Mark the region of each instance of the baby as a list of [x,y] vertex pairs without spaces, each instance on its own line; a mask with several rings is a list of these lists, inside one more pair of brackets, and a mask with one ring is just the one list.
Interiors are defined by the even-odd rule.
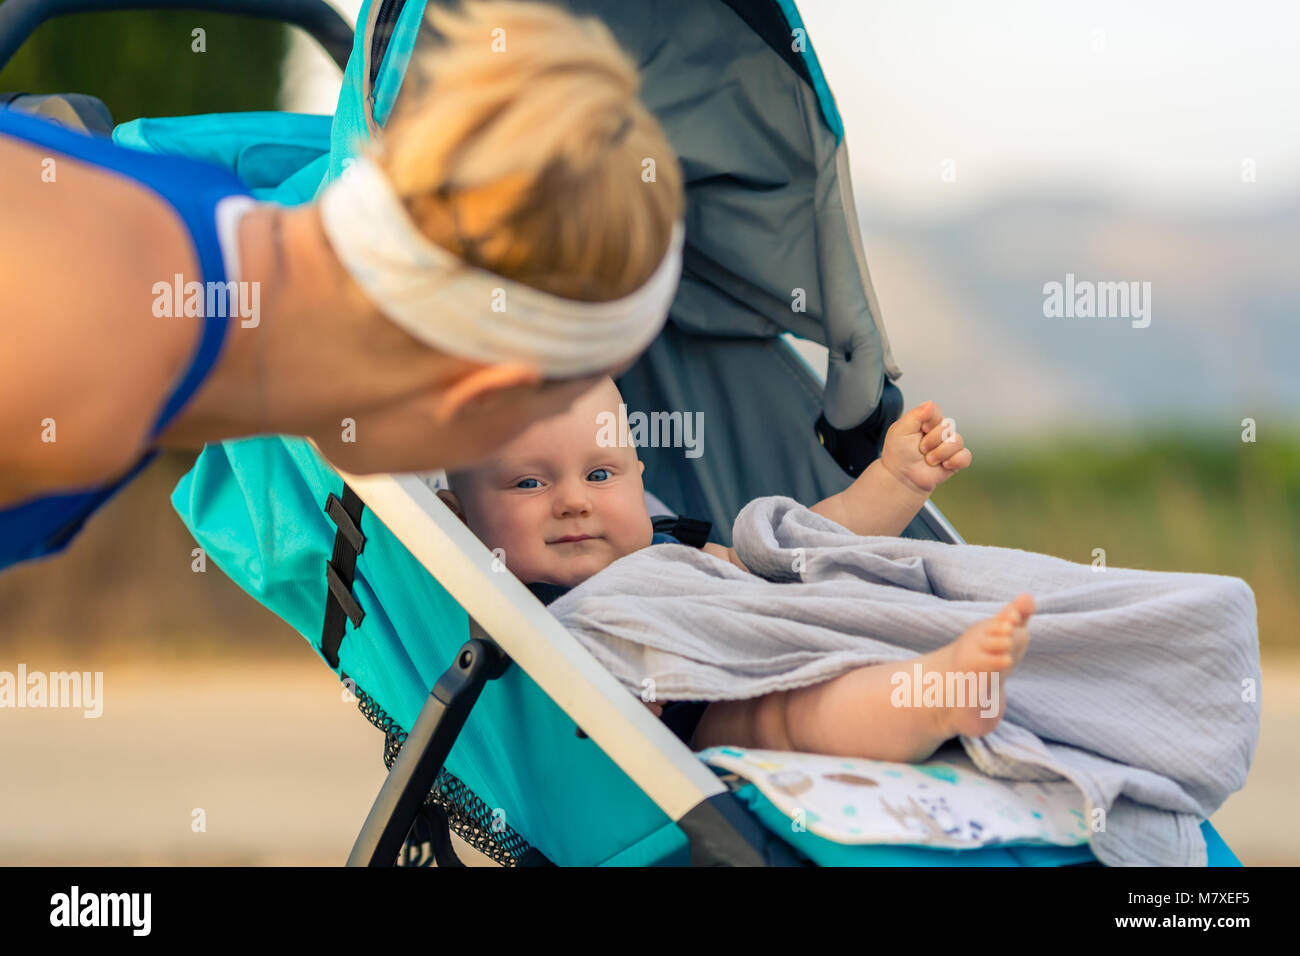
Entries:
[[[689,743],[697,749],[721,745],[851,756],[901,762],[921,762],[954,735],[982,736],[994,730],[1005,709],[1000,684],[1022,658],[1028,639],[1027,623],[1035,608],[1031,596],[1022,593],[994,616],[971,627],[949,644],[914,660],[863,666],[823,683],[746,700],[711,702],[704,711]],[[489,549],[503,548],[507,566],[521,581],[573,587],[627,554],[652,544],[653,528],[645,503],[641,463],[631,441],[610,448],[598,441],[600,413],[617,411],[623,398],[608,377],[574,403],[567,413],[534,424],[481,465],[449,475],[450,489],[438,493]],[[858,535],[899,535],[936,487],[972,461],[971,453],[933,401],[907,411],[887,432],[882,454],[845,490],[810,508]],[[996,697],[994,705],[911,707],[891,703],[892,675],[902,670],[912,673],[918,660],[924,672],[989,674]],[[702,549],[747,571],[733,549],[709,542]],[[658,715],[661,705],[647,704]]]

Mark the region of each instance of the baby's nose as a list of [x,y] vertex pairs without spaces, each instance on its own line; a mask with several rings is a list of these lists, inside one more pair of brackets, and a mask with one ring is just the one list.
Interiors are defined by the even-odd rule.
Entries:
[[590,500],[583,489],[575,489],[561,493],[556,499],[556,511],[559,516],[566,516],[576,514],[587,514],[590,510]]

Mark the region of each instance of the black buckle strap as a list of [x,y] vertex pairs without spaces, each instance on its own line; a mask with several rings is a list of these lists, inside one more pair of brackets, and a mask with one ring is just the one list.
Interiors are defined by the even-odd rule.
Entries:
[[[338,531],[344,535],[354,552],[358,554],[363,550],[366,539],[359,529],[360,512],[365,507],[349,486],[344,486],[344,502],[330,492],[325,507],[325,511],[338,527]],[[345,502],[350,495],[356,501],[356,518],[354,519]]]
[[[332,597],[336,600],[346,616],[352,623],[354,628],[359,627],[364,617],[364,611],[359,604],[332,564],[326,562],[326,574],[327,584]],[[333,649],[337,651],[337,643]]]
[[685,516],[661,515],[651,519],[654,532],[670,534],[682,543],[697,548],[702,548],[708,539],[713,524],[709,521]]
[[366,539],[359,528],[364,503],[351,487],[345,484],[341,500],[331,492],[323,509],[337,526],[332,557],[326,562],[325,573],[328,589],[322,633],[321,650],[331,667],[337,669],[339,665],[338,652],[346,632],[346,622],[350,620],[354,628],[359,627],[365,614],[352,592],[357,556],[364,550]]

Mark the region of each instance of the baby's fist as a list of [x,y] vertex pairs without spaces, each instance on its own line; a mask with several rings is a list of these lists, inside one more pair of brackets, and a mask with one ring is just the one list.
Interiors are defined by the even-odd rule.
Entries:
[[952,419],[943,417],[941,408],[934,401],[927,401],[903,414],[887,431],[881,457],[882,463],[894,477],[914,490],[927,495],[955,472],[969,466],[973,456],[967,448]]

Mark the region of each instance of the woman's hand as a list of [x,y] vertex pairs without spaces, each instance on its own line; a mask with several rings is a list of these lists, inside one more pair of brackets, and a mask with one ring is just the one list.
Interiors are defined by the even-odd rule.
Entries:
[[887,431],[881,457],[882,464],[893,477],[914,491],[928,495],[956,472],[969,466],[972,461],[972,454],[957,431],[953,419],[945,419],[937,403],[928,401],[903,414]]

